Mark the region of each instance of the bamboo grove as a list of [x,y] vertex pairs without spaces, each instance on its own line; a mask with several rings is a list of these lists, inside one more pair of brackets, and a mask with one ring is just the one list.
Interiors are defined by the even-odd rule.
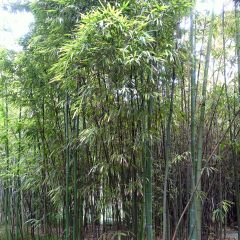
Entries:
[[[31,11],[35,19],[28,34],[20,40],[23,51],[16,52],[1,48],[0,53],[0,154],[0,239],[6,240],[49,239],[77,240],[90,239],[118,239],[151,240],[155,239],[176,240],[224,239],[228,228],[236,227],[240,233],[240,195],[239,182],[240,138],[239,134],[240,68],[240,12],[238,1],[224,1],[221,13],[216,12],[209,0],[209,12],[199,12],[194,1],[186,0],[131,0],[127,1],[63,0],[40,0],[7,6],[12,11]],[[224,8],[230,4],[232,8]]]

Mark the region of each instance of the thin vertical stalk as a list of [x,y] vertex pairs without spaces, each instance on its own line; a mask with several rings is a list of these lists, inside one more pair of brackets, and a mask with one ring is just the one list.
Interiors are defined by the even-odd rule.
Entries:
[[148,134],[147,132],[146,149],[146,164],[145,162],[146,168],[146,180],[145,178],[146,184],[146,188],[145,192],[146,198],[145,202],[146,210],[146,228],[147,240],[153,240],[153,233],[152,214],[153,216],[152,207],[153,209],[152,200],[152,194],[153,196],[152,189],[152,160],[151,141],[150,131],[151,127],[151,120],[152,114],[153,100],[152,96],[150,96],[148,102],[147,100],[148,117],[146,121],[147,121],[147,128]]
[[[237,73],[238,91],[238,102],[240,102],[240,20],[239,1],[235,1],[235,15],[236,35],[236,45],[237,65]],[[237,155],[236,157],[235,155],[236,159],[234,159],[234,173],[235,189],[237,213],[237,217],[238,233],[238,240],[240,240],[240,189],[239,184],[240,180],[238,171],[239,167],[239,164],[237,160]],[[235,144],[234,146],[234,151],[236,155],[236,153]],[[235,133],[234,135],[234,140],[235,138]]]
[[69,240],[69,236],[70,230],[69,232],[70,226],[70,220],[69,222],[70,214],[70,196],[69,192],[70,176],[70,155],[69,136],[69,116],[70,102],[70,98],[68,93],[67,92],[65,107],[65,136],[66,160],[65,170],[66,178],[65,193],[66,197],[65,202],[66,200],[65,207],[65,240]]
[[[6,133],[5,140],[5,153],[7,164],[7,172],[9,169],[9,128],[8,124],[9,120],[9,115],[8,96],[8,90],[7,81],[5,78],[4,84],[5,96],[5,100],[4,104],[5,108],[4,117],[4,128]],[[5,194],[4,199],[5,197],[5,207],[4,205],[5,211],[5,228],[7,240],[9,240],[11,236],[10,228],[9,223],[10,225],[10,219],[11,215],[10,208],[11,210],[10,204],[10,200],[11,196],[10,195],[10,191],[9,180],[6,180],[5,190]]]
[[[191,63],[190,61],[191,67],[190,71],[191,79],[191,152],[192,168],[192,172],[191,185],[192,190],[195,189],[195,164],[196,166],[195,159],[195,146],[196,142],[195,137],[196,132],[195,121],[196,101],[196,69],[195,48],[195,28],[194,30],[195,16],[194,9],[193,6],[191,10],[190,21],[190,39],[191,59]],[[190,219],[189,234],[191,238],[191,240],[196,240],[196,236],[195,217],[196,213],[195,212],[195,207],[194,200],[191,205],[190,212]]]
[[[196,182],[198,182],[201,177],[202,166],[203,144],[204,125],[205,119],[206,100],[207,86],[208,74],[210,58],[211,51],[212,45],[213,30],[214,16],[214,10],[212,9],[210,28],[208,37],[207,50],[205,60],[204,74],[203,78],[202,95],[202,100],[200,110],[199,128],[198,132],[197,153],[196,175]],[[197,239],[200,240],[201,238],[201,225],[202,211],[201,200],[200,196],[198,196],[201,192],[201,182],[197,187],[196,195],[195,199],[196,215],[196,223]]]
[[163,202],[163,240],[167,240],[169,238],[167,232],[168,234],[167,214],[168,210],[167,205],[167,199],[168,183],[168,179],[169,171],[171,160],[171,134],[171,129],[173,110],[174,97],[175,83],[176,76],[175,71],[175,66],[173,67],[172,80],[170,98],[170,105],[167,123],[166,130],[165,152],[165,158],[166,164],[165,168],[164,183]]
[[19,113],[19,117],[18,122],[19,120],[18,138],[18,149],[17,166],[17,177],[16,182],[17,180],[16,199],[16,235],[16,239],[19,239],[20,233],[23,238],[21,222],[20,220],[21,216],[20,207],[20,202],[21,198],[20,196],[21,180],[19,174],[20,163],[21,157],[21,148],[22,148],[21,144],[22,139],[21,128],[22,110],[22,109],[20,106]]
[[[73,182],[74,180],[73,186],[74,184],[74,209],[73,226],[73,240],[77,239],[78,229],[78,220],[78,196],[77,192],[78,188],[77,179],[77,167],[78,153],[77,144],[75,144],[74,155],[73,170],[74,178]],[[75,132],[75,141],[77,141],[77,138],[79,134],[79,117],[78,115],[74,118]]]

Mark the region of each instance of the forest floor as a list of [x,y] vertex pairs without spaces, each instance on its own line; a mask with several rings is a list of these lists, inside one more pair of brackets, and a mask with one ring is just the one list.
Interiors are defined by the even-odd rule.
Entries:
[[231,240],[235,240],[236,239],[237,240],[238,238],[238,232],[234,230],[228,230],[226,233],[226,238],[224,239]]
[[[226,234],[226,238],[225,236],[224,240],[237,240],[238,238],[238,232],[234,229],[227,229]],[[4,240],[5,239],[4,235],[5,237],[5,227],[4,225],[0,225],[0,240]],[[42,239],[42,240],[44,239],[49,240],[54,238],[46,238],[42,236],[43,237],[37,237],[37,239]],[[97,239],[92,236],[90,237],[86,238],[89,240]],[[29,238],[29,240],[32,238],[29,236],[28,240]]]

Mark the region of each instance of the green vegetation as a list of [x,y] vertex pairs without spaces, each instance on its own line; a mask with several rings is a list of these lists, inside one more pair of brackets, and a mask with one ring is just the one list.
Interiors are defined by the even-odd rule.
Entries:
[[56,239],[71,240],[93,239],[175,240],[223,239],[227,228],[237,226],[240,235],[240,211],[239,166],[240,149],[239,100],[240,93],[239,6],[238,1],[234,1],[231,8],[224,9],[220,15],[213,9],[209,12],[198,11],[195,1],[185,0],[132,0],[128,1],[40,0],[33,2],[11,5],[13,11],[31,11],[36,19],[30,31],[20,42],[23,50],[16,52],[5,49],[0,49],[0,184],[0,240]]

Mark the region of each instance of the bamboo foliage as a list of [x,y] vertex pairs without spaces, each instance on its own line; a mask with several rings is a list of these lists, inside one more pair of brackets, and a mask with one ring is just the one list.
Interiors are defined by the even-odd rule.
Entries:
[[[234,16],[233,11],[224,11],[221,16],[212,12],[212,16],[197,11],[194,1],[182,0],[159,1],[155,0],[103,1],[40,0],[23,7],[34,13],[35,21],[29,35],[22,40],[23,51],[18,53],[0,50],[0,89],[2,100],[0,107],[0,144],[1,220],[4,225],[4,239],[122,239],[150,240],[155,239],[207,239],[211,236],[220,240],[224,232],[232,223],[236,215],[234,211],[238,190],[237,158],[238,154],[238,90],[236,66],[238,62],[234,60],[234,51],[238,52],[238,5]],[[190,30],[183,24],[190,19]],[[231,25],[236,20],[236,27]]]

